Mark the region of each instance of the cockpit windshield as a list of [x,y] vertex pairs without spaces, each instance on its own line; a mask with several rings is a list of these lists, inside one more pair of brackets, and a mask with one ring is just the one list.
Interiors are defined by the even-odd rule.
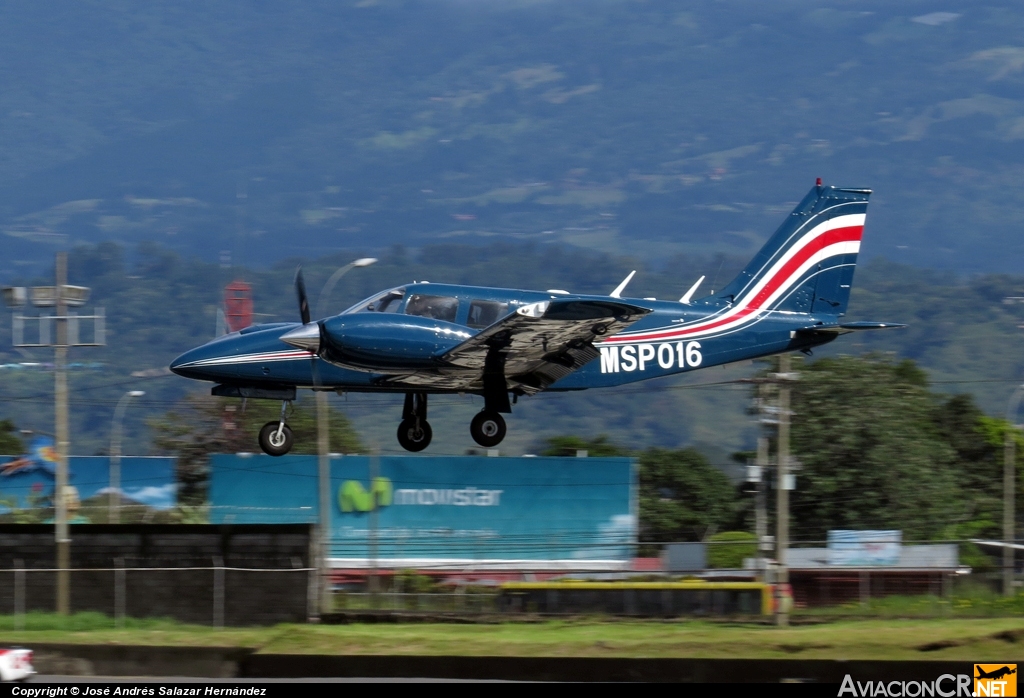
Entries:
[[362,301],[347,309],[342,314],[350,314],[364,312],[397,312],[401,304],[405,294],[405,287],[389,290],[375,295]]

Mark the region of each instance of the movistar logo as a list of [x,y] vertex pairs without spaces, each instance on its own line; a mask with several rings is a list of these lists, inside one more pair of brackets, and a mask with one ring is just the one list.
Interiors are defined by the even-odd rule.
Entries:
[[393,488],[390,479],[385,477],[377,477],[372,480],[369,492],[364,488],[361,482],[353,480],[345,481],[339,490],[339,505],[342,512],[368,512],[374,509],[391,505]]

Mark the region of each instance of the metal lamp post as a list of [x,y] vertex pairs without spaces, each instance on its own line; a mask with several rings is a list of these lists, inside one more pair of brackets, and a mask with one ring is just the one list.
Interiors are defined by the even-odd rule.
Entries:
[[1015,558],[1013,545],[1015,536],[1015,446],[1016,418],[1022,397],[1024,397],[1024,385],[1020,385],[1014,392],[1008,402],[1006,418],[1007,424],[1004,445],[1004,500],[1003,523],[1003,592],[1005,596],[1013,596],[1013,585]]
[[324,308],[324,303],[336,284],[342,276],[353,268],[360,267],[366,267],[375,264],[378,260],[375,258],[360,258],[336,270],[324,285],[319,296],[318,303],[316,307],[317,317],[319,317]]
[[125,393],[120,399],[116,405],[112,422],[110,454],[110,473],[109,478],[110,496],[108,502],[108,523],[119,523],[120,499],[120,472],[122,429],[123,419],[128,403],[131,398],[144,396],[146,392],[139,390],[134,390]]
[[[316,402],[318,446],[319,528],[319,538],[320,602],[320,613],[330,613],[331,607],[329,557],[331,497],[330,484],[329,412],[327,394],[322,391],[315,391]],[[379,260],[373,258],[360,258],[336,270],[324,285],[319,296],[316,308],[316,317],[320,318],[328,296],[342,276],[353,268],[370,266]]]

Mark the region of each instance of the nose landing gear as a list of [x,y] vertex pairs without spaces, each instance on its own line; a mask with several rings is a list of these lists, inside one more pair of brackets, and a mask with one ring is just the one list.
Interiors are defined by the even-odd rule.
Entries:
[[426,419],[427,413],[427,394],[420,392],[406,394],[403,412],[403,419],[398,428],[397,437],[400,445],[406,450],[412,452],[418,452],[423,450],[430,444],[432,437],[432,430]]
[[264,453],[276,457],[288,453],[292,448],[294,441],[292,430],[285,423],[285,415],[289,402],[282,402],[281,413],[279,421],[266,423],[260,430],[258,438],[259,444]]

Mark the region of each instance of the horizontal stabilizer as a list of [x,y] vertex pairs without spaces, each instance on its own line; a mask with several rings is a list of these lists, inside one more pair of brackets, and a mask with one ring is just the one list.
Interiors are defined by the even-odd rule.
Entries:
[[850,323],[844,323],[839,325],[840,328],[853,331],[885,329],[898,329],[908,327],[905,324],[880,322],[854,322]]
[[836,336],[857,331],[889,329],[898,329],[908,327],[904,324],[879,322],[853,322],[834,325],[814,325],[797,330],[794,334],[806,335],[827,335]]

